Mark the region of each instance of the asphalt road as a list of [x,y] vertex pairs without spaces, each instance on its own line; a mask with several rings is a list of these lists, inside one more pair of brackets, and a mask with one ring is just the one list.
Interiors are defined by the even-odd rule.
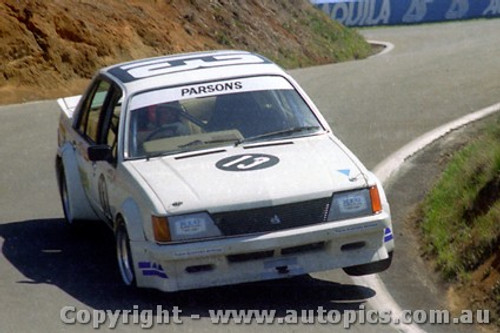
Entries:
[[[171,295],[149,290],[129,290],[120,285],[113,252],[112,236],[104,226],[96,224],[79,233],[70,233],[62,223],[62,214],[53,169],[58,111],[54,100],[0,108],[1,167],[0,183],[0,332],[91,332],[91,325],[66,325],[60,320],[61,308],[74,307],[84,317],[85,311],[102,310],[155,310],[159,304],[167,311],[179,306],[183,323],[157,327],[157,331],[218,332],[222,327],[210,323],[208,309],[275,309],[282,318],[288,310],[305,311],[318,309],[344,311],[358,308],[366,301],[377,297],[378,291],[368,286],[356,284],[339,270],[296,279],[177,293]],[[475,21],[418,26],[365,29],[361,32],[369,39],[388,41],[395,45],[393,52],[365,60],[292,71],[292,75],[298,80],[324,113],[338,135],[358,156],[370,168],[414,138],[442,124],[471,112],[496,103],[500,100],[500,81],[497,76],[500,65],[500,20]],[[306,331],[315,332],[335,332],[343,330],[340,325],[224,325],[223,330],[238,332],[260,330],[274,332]],[[396,332],[388,325],[358,325],[351,328],[352,332]],[[391,285],[399,299],[404,298],[405,283]],[[120,325],[120,332],[137,332],[139,325]],[[406,263],[397,263],[384,276],[401,271]],[[410,307],[422,305],[422,299],[406,300],[404,305]],[[199,319],[191,319],[191,315],[199,315]],[[440,327],[431,331],[447,331]],[[402,240],[396,246],[405,246]]]

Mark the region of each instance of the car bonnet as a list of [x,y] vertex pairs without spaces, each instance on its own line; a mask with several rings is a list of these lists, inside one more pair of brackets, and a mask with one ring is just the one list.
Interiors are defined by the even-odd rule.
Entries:
[[329,197],[334,193],[367,186],[362,170],[336,142],[328,134],[319,136],[281,141],[270,142],[243,146],[229,146],[214,150],[192,152],[143,160],[132,161],[133,166],[163,204],[167,214],[177,214],[200,211],[217,212],[255,208]]

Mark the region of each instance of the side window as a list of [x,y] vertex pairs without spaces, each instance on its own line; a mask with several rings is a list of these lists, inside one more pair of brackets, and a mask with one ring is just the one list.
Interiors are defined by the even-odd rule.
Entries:
[[103,80],[96,83],[93,90],[89,95],[86,101],[84,102],[77,127],[77,129],[93,143],[97,143],[99,138],[99,125],[104,114],[104,105],[111,86],[109,82]]
[[103,143],[111,147],[112,149],[113,157],[116,161],[117,156],[117,152],[118,132],[120,119],[121,109],[121,91],[118,89],[113,89],[107,108],[105,120],[103,128]]

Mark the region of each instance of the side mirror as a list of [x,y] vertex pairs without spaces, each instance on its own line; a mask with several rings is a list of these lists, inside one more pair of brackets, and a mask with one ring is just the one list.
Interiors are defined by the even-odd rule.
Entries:
[[113,158],[112,149],[110,146],[106,145],[96,145],[92,146],[89,146],[87,151],[89,160],[93,162],[102,161],[106,161],[110,162]]

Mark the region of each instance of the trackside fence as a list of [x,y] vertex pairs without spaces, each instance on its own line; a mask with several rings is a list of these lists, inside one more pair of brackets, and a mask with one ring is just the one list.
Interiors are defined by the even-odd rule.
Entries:
[[479,18],[485,18],[500,17],[500,0],[310,0],[314,5],[325,12],[333,19],[347,26],[365,26],[386,25],[409,24]]

